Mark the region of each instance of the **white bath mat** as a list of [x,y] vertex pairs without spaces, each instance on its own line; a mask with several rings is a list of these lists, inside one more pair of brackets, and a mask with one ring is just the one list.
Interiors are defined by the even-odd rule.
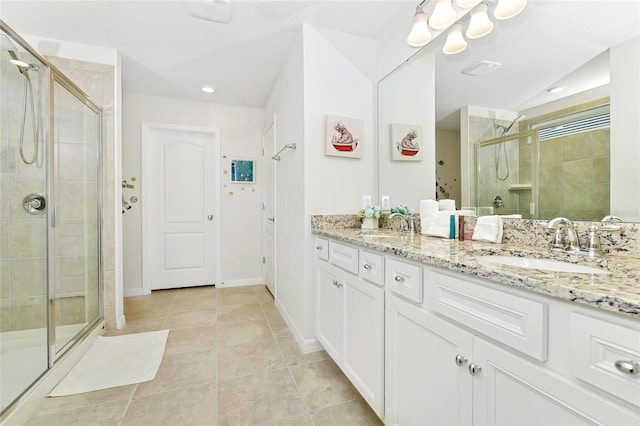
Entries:
[[96,340],[79,361],[48,396],[53,397],[76,394],[149,381],[154,379],[163,357],[169,330],[158,331],[108,337],[98,336]]

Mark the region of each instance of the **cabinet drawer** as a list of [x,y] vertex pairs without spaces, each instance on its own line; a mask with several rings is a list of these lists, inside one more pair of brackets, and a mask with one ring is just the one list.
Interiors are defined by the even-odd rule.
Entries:
[[318,259],[324,260],[328,260],[329,256],[328,245],[328,240],[321,238],[315,238],[314,246],[315,254]]
[[384,256],[382,255],[362,250],[360,250],[359,257],[359,275],[363,278],[377,285],[382,286],[384,285]]
[[386,260],[385,271],[385,287],[397,294],[418,303],[422,303],[423,295],[422,266],[420,266],[388,257]]
[[353,274],[357,274],[359,266],[358,261],[358,249],[332,241],[329,242],[329,262]]
[[[640,405],[640,357],[640,325],[627,327],[573,312],[571,316],[571,373],[576,377],[639,407]],[[620,370],[615,366],[618,361]]]
[[515,349],[542,361],[547,360],[547,336],[548,308],[546,304],[508,293],[478,285],[474,285],[452,276],[427,269],[425,280],[428,308]]

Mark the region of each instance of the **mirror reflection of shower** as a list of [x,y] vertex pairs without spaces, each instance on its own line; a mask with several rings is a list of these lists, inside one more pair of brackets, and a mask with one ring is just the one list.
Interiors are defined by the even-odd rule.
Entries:
[[[20,60],[16,53],[16,47],[8,37],[4,34],[0,34],[0,48],[7,51],[10,57],[10,62],[16,66],[17,70],[23,78],[23,103],[20,130],[19,145],[19,151],[22,161],[27,165],[31,165],[35,163],[37,167],[41,166],[43,162],[38,162],[40,143],[40,129],[33,92],[33,86],[30,73],[39,71],[37,65]],[[26,155],[25,144],[25,129],[28,111],[31,115],[31,128],[33,137],[32,152],[30,156]]]
[[[506,181],[509,177],[510,174],[508,161],[508,157],[506,149],[505,142],[494,145],[495,157],[495,175],[498,180],[502,181]],[[508,126],[504,126],[499,124],[495,124],[496,132],[496,137],[500,137],[503,136],[509,132],[516,122],[522,121],[521,120],[526,117],[520,113]],[[500,166],[501,152],[503,154],[506,172],[502,177],[499,170]],[[498,134],[499,130],[502,133]]]

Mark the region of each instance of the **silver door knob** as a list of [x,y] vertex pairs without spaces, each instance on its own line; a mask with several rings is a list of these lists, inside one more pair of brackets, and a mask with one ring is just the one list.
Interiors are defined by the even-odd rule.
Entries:
[[210,213],[207,217],[208,220],[211,221],[213,220],[213,215],[211,214]]
[[275,217],[271,217],[269,218],[266,219],[271,222],[275,222]]
[[316,250],[322,250],[323,248],[323,246],[319,245],[317,247],[316,245]]
[[366,263],[363,266],[363,267],[365,270],[369,270],[373,268],[372,267],[370,264]]
[[396,275],[394,278],[394,281],[398,283],[401,283],[405,281],[405,278],[401,276]]
[[480,365],[472,363],[470,365],[469,363],[468,369],[469,373],[473,376],[479,374],[482,369]]
[[456,365],[460,367],[464,365],[467,361],[467,359],[465,356],[461,355],[457,354],[459,355],[456,355],[455,360]]
[[631,375],[638,375],[640,372],[640,364],[635,361],[631,361],[619,360],[614,363],[617,370],[623,373]]

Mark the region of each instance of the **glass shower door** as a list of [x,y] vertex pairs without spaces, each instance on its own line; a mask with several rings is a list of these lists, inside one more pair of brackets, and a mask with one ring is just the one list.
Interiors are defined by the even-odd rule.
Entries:
[[55,216],[52,225],[53,237],[52,242],[53,262],[50,279],[53,284],[51,320],[55,327],[53,346],[55,354],[61,354],[78,335],[101,317],[100,306],[100,225],[99,221],[100,179],[99,154],[100,148],[100,113],[81,101],[74,89],[53,77],[53,122],[52,135],[53,143],[52,164],[53,176],[51,187]]
[[47,167],[45,143],[48,67],[26,51],[7,33],[0,31],[0,393],[0,412],[2,412],[48,369],[47,278]]

